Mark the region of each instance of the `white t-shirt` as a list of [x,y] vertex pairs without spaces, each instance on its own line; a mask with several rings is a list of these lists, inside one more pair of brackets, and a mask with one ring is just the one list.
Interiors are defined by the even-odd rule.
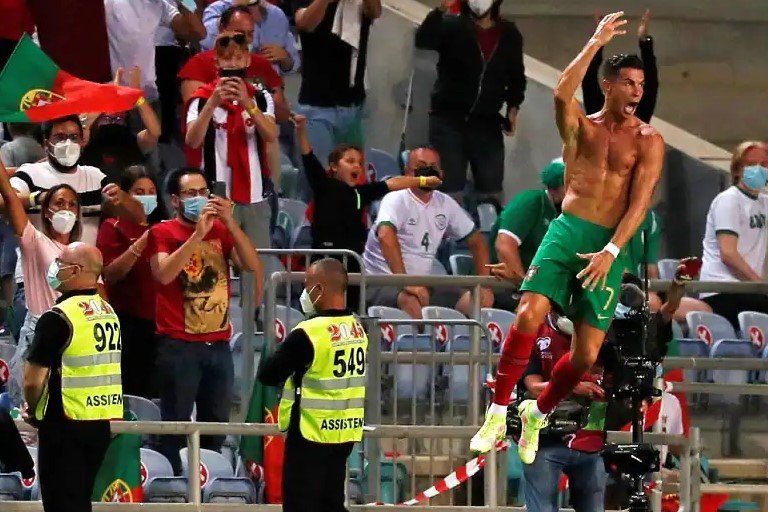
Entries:
[[[215,128],[215,165],[216,181],[225,182],[228,197],[232,198],[232,171],[227,162],[228,143],[227,126],[228,111],[218,106],[214,111],[212,122]],[[263,201],[263,184],[261,164],[259,154],[259,147],[256,135],[256,128],[254,123],[247,112],[243,111],[243,116],[246,126],[246,136],[248,147],[248,157],[251,174],[250,185],[250,204],[257,203]],[[265,91],[261,91],[257,94],[263,95],[264,100],[259,103],[263,106],[262,111],[265,115],[274,118],[274,102],[271,95]],[[187,126],[199,118],[200,99],[195,99],[190,103],[187,113]],[[204,169],[208,168],[205,161],[205,151],[203,151],[203,161],[201,165]]]
[[434,191],[429,202],[425,203],[416,197],[411,190],[406,189],[389,193],[382,199],[375,225],[369,232],[363,256],[366,271],[372,274],[391,274],[392,272],[382,253],[376,232],[379,226],[386,223],[396,229],[406,273],[417,275],[429,275],[436,252],[443,239],[460,240],[471,234],[475,229],[474,222],[466,211],[462,209],[454,199],[439,191]]
[[[62,184],[70,185],[79,195],[81,205],[82,227],[81,241],[95,246],[99,225],[101,209],[101,192],[105,175],[97,167],[79,165],[73,173],[65,173],[57,171],[48,161],[21,165],[10,179],[11,186],[22,195],[27,195],[36,190],[48,190],[55,186]],[[42,230],[40,208],[36,207],[29,216],[30,220],[35,228]]]
[[139,66],[141,70],[142,86],[147,100],[152,101],[158,98],[155,63],[155,39],[158,26],[170,27],[171,21],[180,14],[177,8],[166,0],[104,0],[111,66],[113,75],[120,66],[127,72],[134,66]]
[[[658,427],[660,432],[673,435],[682,435],[684,432],[682,417],[682,410],[678,399],[675,395],[663,391],[662,396],[661,410],[658,418],[652,430],[656,432]],[[660,460],[662,465],[666,459],[668,451],[668,445],[657,445],[656,447],[660,453]],[[660,423],[660,429],[656,424]]]
[[[738,237],[737,249],[739,253],[755,272],[762,275],[768,244],[768,196],[762,194],[753,199],[736,186],[731,187],[717,195],[712,202],[707,216],[706,229],[703,241],[703,264],[700,278],[704,281],[739,281],[722,261],[717,240],[717,233],[731,233]],[[701,296],[708,296],[714,294],[708,293]]]

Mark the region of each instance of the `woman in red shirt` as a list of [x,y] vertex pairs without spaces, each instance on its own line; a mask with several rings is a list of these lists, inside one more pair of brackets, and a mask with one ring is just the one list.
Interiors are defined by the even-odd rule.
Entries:
[[125,394],[140,396],[150,399],[157,396],[154,374],[156,353],[155,334],[155,290],[148,257],[144,252],[150,226],[165,218],[165,210],[154,179],[143,166],[135,165],[127,168],[118,183],[121,189],[129,193],[142,204],[146,218],[144,222],[139,224],[122,219],[108,218],[101,224],[97,239],[97,247],[101,250],[104,261],[103,275],[111,303],[120,319],[122,331],[122,383]]

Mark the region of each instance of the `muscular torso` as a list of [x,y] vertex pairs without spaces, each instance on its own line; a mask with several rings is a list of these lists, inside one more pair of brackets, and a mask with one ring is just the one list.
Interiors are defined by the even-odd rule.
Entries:
[[573,147],[565,146],[563,156],[566,166],[565,184],[566,194],[562,207],[563,211],[604,227],[614,227],[618,224],[628,207],[633,172],[638,161],[641,140],[649,126],[634,118],[624,126],[606,126],[603,118],[598,114],[581,119],[582,123],[576,143]]

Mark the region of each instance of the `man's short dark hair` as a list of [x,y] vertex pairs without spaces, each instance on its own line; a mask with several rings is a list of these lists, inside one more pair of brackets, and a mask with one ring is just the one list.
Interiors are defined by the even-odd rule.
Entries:
[[189,175],[200,175],[207,181],[205,174],[201,169],[194,167],[181,167],[172,171],[168,177],[167,182],[167,193],[170,195],[179,195],[180,191],[180,181],[182,177]]
[[52,132],[55,126],[61,124],[68,122],[73,122],[78,126],[81,137],[83,134],[83,126],[79,116],[73,114],[66,116],[62,117],[43,122],[42,125],[42,133],[44,140],[50,138]]
[[222,28],[228,26],[233,16],[237,13],[243,13],[249,16],[252,16],[248,6],[242,5],[238,5],[236,6],[232,6],[226,9],[221,15],[219,23],[219,27]]
[[619,76],[621,69],[628,68],[642,70],[644,70],[644,64],[640,57],[635,54],[619,54],[611,57],[604,62],[602,69],[602,75],[603,79],[613,79]]

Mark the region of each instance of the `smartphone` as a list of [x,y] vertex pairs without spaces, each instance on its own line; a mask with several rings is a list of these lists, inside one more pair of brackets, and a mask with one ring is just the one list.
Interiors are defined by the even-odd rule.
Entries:
[[223,198],[227,198],[226,183],[222,181],[216,181],[213,185],[213,191],[212,191],[215,196]]
[[221,69],[219,72],[219,76],[223,78],[234,77],[238,77],[244,79],[246,78],[246,68],[240,68],[238,69]]

